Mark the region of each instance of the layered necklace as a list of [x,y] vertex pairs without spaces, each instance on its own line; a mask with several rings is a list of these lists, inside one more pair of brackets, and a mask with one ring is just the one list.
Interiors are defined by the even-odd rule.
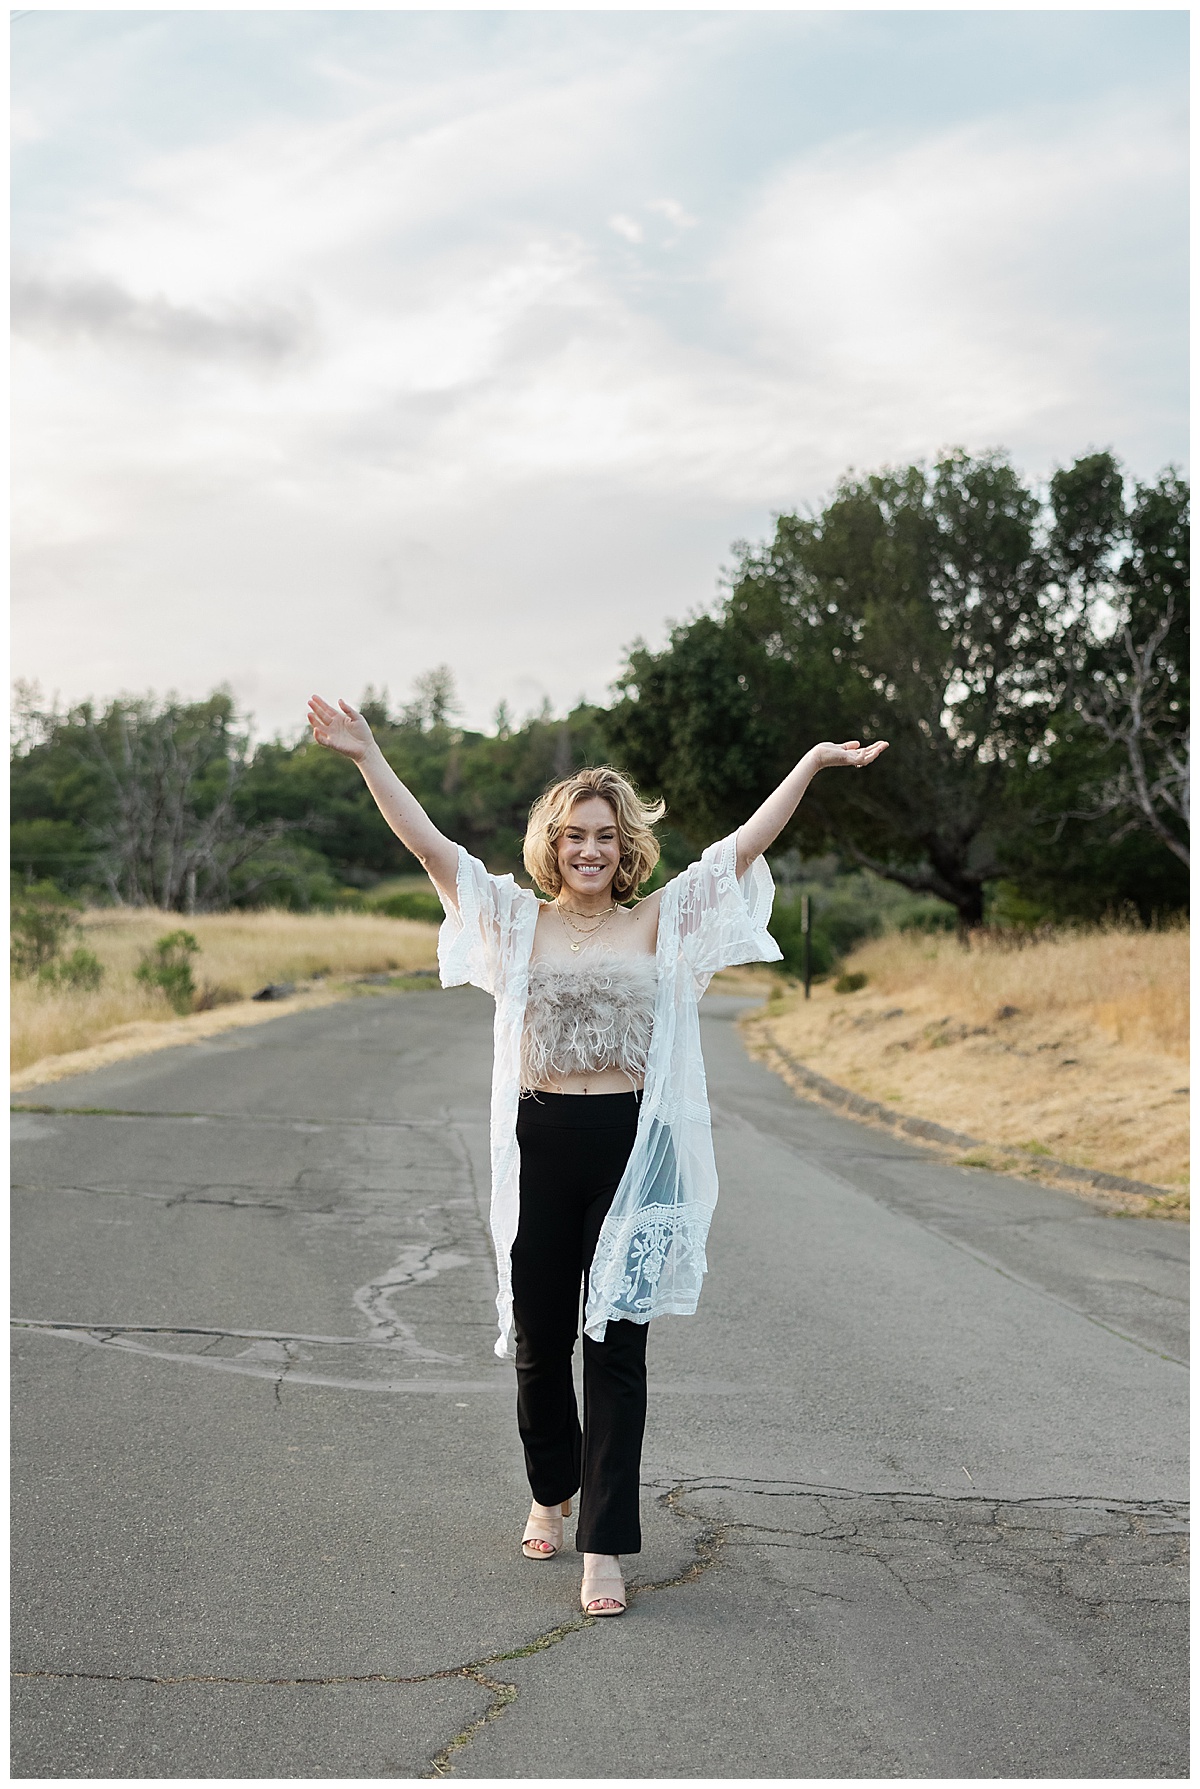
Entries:
[[[563,907],[557,899],[553,902],[569,933],[573,931],[581,942],[568,940],[571,953],[578,953],[582,947],[582,943],[596,936],[606,923],[609,916],[618,909],[615,904],[597,914],[581,914],[576,910]],[[598,923],[588,929],[582,928],[575,923],[575,918],[598,919]]]

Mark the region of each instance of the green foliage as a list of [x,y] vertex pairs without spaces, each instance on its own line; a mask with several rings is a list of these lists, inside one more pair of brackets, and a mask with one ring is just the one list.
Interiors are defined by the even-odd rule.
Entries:
[[[804,963],[800,897],[783,890],[777,891],[768,928],[783,953],[782,969],[793,975],[802,975]],[[823,977],[832,969],[837,954],[827,933],[814,923],[810,935],[810,966],[813,977]]]
[[77,929],[75,915],[79,908],[48,881],[13,888],[11,903],[10,930],[10,958],[12,973],[18,977],[39,976],[53,965],[68,937]]
[[10,863],[13,874],[23,874],[30,880],[50,880],[65,889],[81,886],[95,855],[94,848],[81,826],[74,822],[43,817],[29,820],[16,820],[10,827]]
[[445,916],[438,895],[431,888],[426,890],[415,889],[394,894],[371,904],[371,910],[393,918],[408,919],[440,923]]
[[[1002,456],[953,453],[930,468],[913,466],[845,480],[816,516],[782,515],[770,544],[744,549],[722,608],[675,629],[662,652],[632,649],[607,726],[614,753],[671,806],[674,822],[698,844],[742,821],[810,744],[818,740],[887,738],[891,748],[868,774],[826,773],[812,786],[786,836],[809,852],[833,845],[848,859],[952,905],[964,927],[981,923],[987,884],[1001,878],[1056,880],[1056,840],[1073,821],[1091,830],[1084,853],[1107,858],[1110,887],[1123,881],[1111,854],[1123,835],[1096,836],[1094,821],[1106,801],[1124,825],[1154,826],[1131,812],[1125,753],[1086,712],[1104,698],[1120,719],[1131,710],[1121,625],[1139,642],[1167,616],[1153,669],[1158,734],[1146,744],[1165,787],[1185,713],[1182,525],[1187,491],[1173,473],[1126,499],[1121,471],[1110,454],[1088,455],[1054,478],[1043,502]],[[1062,805],[1072,792],[1042,774],[1065,738],[1081,753],[1074,809]],[[1143,837],[1135,854],[1142,864],[1163,854]],[[1152,875],[1177,889],[1178,879],[1160,863]]]
[[104,968],[98,957],[84,946],[78,946],[70,955],[44,965],[38,972],[38,980],[41,985],[81,991],[95,991],[100,987],[104,976]]
[[67,940],[79,930],[75,917],[79,905],[60,892],[51,881],[13,886],[11,902],[10,951],[12,973],[19,977],[36,977],[41,986],[91,991],[101,986],[104,967],[92,951],[78,944],[68,956],[61,955]]
[[[455,704],[442,679],[431,689],[420,679],[417,695],[397,719],[388,712],[385,698],[371,695],[372,727],[385,758],[441,829],[496,870],[523,874],[520,848],[530,805],[550,782],[583,764],[603,762],[607,751],[600,710],[583,704],[561,721],[544,714],[491,736],[451,727],[447,717]],[[313,904],[337,904],[336,887],[357,887],[368,893],[377,882],[420,871],[417,863],[388,828],[355,766],[307,740],[291,746],[279,740],[260,747],[246,775],[242,795],[244,815],[257,823],[278,820],[290,828],[289,843],[300,837],[323,856],[334,886],[313,895]],[[438,918],[442,909],[427,905],[421,917]]]
[[[880,933],[885,925],[882,914],[849,889],[822,901],[810,896],[810,964],[813,977],[825,976],[859,943]],[[789,973],[800,974],[803,968],[803,936],[800,892],[780,889],[776,896],[769,928],[784,954],[783,966]]]
[[174,1010],[182,1014],[192,1011],[196,993],[192,969],[192,958],[199,953],[201,947],[193,934],[183,929],[166,934],[158,939],[150,951],[143,953],[134,977],[144,985],[161,990]]
[[892,930],[953,931],[956,921],[953,907],[934,897],[915,894],[869,871],[843,871],[835,854],[806,860],[794,849],[770,860],[778,887],[769,928],[785,955],[781,967],[787,974],[798,975],[803,969],[802,895],[809,896],[811,933],[810,958],[813,977],[824,978],[861,942]]
[[265,906],[300,912],[331,909],[337,906],[343,890],[328,860],[321,851],[303,838],[282,836],[263,845],[243,864],[230,874],[228,892],[229,906],[236,908],[253,908]]
[[[369,688],[360,702],[386,758],[440,828],[495,870],[524,876],[520,847],[530,805],[552,780],[588,763],[615,762],[669,806],[655,888],[745,818],[815,741],[886,737],[891,748],[868,773],[826,772],[811,787],[777,849],[803,851],[810,884],[782,887],[772,922],[791,966],[798,960],[799,892],[814,895],[813,963],[825,974],[875,925],[1026,923],[1021,915],[1094,917],[1132,904],[1146,922],[1186,903],[1187,486],[1171,471],[1152,484],[1129,486],[1111,453],[1087,454],[1035,491],[1001,454],[950,453],[936,463],[845,478],[817,514],[780,516],[770,542],[738,548],[737,570],[720,608],[674,629],[662,651],[635,642],[608,711],[583,703],[558,720],[547,707],[519,724],[502,702],[491,735],[463,729],[448,667],[423,673],[405,704]],[[442,911],[431,889],[390,886],[420,869],[385,824],[355,765],[303,738],[265,742],[253,750],[227,692],[190,704],[128,698],[51,713],[21,685],[12,766],[12,863],[19,874],[83,895],[187,911],[273,904],[300,910],[354,905],[436,922]],[[837,866],[877,872],[909,907],[882,909],[876,888],[810,875],[816,854],[834,852]]]
[[834,993],[840,995],[844,995],[857,992],[867,985],[869,978],[866,973],[859,971],[854,972],[843,972],[839,974],[834,984]]
[[249,760],[249,743],[226,690],[191,704],[145,698],[119,698],[100,708],[85,702],[63,714],[37,709],[27,688],[21,692],[19,744],[11,768],[15,863],[51,868],[62,885],[105,893],[110,900],[180,910],[227,907],[235,879],[244,898],[260,897],[265,878],[252,875],[253,859],[282,830],[277,820],[255,825],[242,813],[242,785]]

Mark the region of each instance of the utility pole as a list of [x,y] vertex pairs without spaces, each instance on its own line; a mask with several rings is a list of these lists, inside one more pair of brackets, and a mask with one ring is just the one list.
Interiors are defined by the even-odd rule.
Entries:
[[801,897],[801,927],[803,943],[803,961],[804,991],[806,1000],[811,997],[811,919],[810,896],[804,893]]

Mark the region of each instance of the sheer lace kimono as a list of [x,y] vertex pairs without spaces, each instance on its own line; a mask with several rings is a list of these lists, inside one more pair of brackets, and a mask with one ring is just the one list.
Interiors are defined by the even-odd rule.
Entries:
[[[665,886],[660,896],[655,1012],[636,1138],[627,1166],[601,1230],[591,1268],[585,1318],[586,1334],[601,1341],[609,1320],[647,1322],[662,1315],[694,1313],[706,1269],[705,1242],[718,1191],[699,1027],[698,1002],[715,971],[738,963],[779,960],[782,953],[766,929],[775,890],[761,857],[737,880],[735,834],[707,848],[701,859]],[[509,1353],[512,1324],[511,1253],[519,1219],[519,1160],[516,1136],[522,1041],[538,900],[509,876],[494,877],[460,846],[456,911],[448,906],[437,944],[443,986],[473,984],[492,994],[496,1003],[491,1104],[492,1228],[498,1271],[499,1356]]]

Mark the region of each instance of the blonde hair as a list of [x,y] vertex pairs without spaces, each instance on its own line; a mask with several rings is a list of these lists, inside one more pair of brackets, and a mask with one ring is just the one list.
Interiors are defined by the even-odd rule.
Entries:
[[665,802],[644,803],[627,777],[611,766],[586,767],[552,784],[532,806],[523,846],[524,865],[537,886],[554,899],[562,887],[557,847],[576,802],[595,797],[605,800],[614,812],[620,850],[619,864],[611,886],[614,900],[625,900],[652,874],[661,853],[651,827],[666,813]]

